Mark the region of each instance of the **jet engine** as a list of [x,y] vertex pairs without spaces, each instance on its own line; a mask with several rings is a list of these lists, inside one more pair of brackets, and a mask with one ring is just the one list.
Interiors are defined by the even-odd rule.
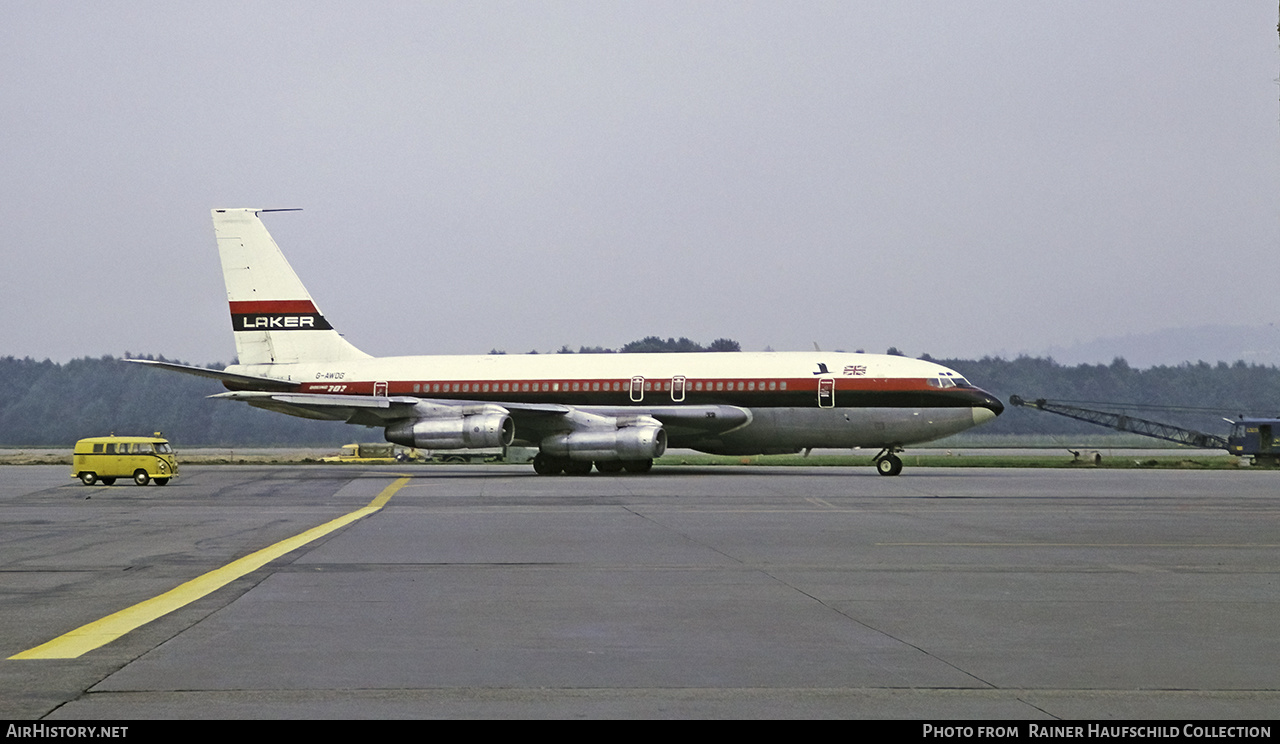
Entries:
[[665,452],[667,441],[666,431],[659,425],[632,425],[609,430],[593,429],[555,435],[543,439],[540,444],[540,451],[550,456],[577,461],[638,461],[651,460],[661,456]]
[[426,449],[447,449],[500,447],[510,445],[514,438],[514,425],[510,417],[504,413],[489,412],[476,414],[406,420],[386,427],[384,436],[387,441],[405,446]]

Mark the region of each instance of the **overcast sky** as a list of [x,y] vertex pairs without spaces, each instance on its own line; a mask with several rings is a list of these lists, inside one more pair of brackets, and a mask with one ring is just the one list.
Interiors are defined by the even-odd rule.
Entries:
[[209,213],[215,207],[302,207],[304,212],[266,215],[265,222],[333,326],[371,354],[523,352],[585,345],[615,347],[645,335],[737,338],[746,350],[862,349],[964,357],[1028,354],[1087,339],[1210,324],[1275,323],[1280,241],[1280,72],[1275,1],[1191,2],[522,2],[347,3],[6,3],[0,13],[0,216],[3,220],[0,354],[64,360],[88,355],[159,354],[196,363],[230,360],[235,350]]

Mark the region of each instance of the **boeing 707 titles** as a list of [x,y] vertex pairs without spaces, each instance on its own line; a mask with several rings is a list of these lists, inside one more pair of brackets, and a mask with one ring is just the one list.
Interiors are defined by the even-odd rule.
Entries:
[[832,352],[578,354],[372,357],[351,345],[328,323],[264,226],[259,215],[272,209],[217,209],[212,212],[239,362],[220,371],[165,362],[130,360],[220,380],[229,391],[215,396],[290,415],[384,428],[386,441],[432,450],[506,446],[517,442],[539,448],[532,465],[538,474],[605,472],[647,472],[669,446],[727,455],[795,453],[808,448],[879,448],[875,463],[880,475],[899,475],[903,447],[944,437],[993,419],[1004,410],[1000,401],[948,368],[926,361],[891,355]]

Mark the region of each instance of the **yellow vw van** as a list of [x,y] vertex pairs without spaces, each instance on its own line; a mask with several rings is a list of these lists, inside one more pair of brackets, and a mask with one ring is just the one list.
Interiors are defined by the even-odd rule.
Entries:
[[178,476],[178,466],[174,452],[168,441],[160,437],[158,432],[152,437],[107,436],[82,439],[77,442],[74,449],[71,477],[80,479],[85,485],[92,485],[97,482],[110,486],[120,477],[131,477],[137,485],[145,485],[152,480],[158,485],[164,486],[173,478]]

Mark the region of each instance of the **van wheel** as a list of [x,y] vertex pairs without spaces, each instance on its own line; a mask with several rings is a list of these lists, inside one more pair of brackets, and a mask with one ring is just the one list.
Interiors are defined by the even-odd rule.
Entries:
[[143,470],[139,470],[134,473],[133,479],[136,485],[144,486],[149,482],[150,478],[147,472]]
[[117,478],[113,477],[104,477],[100,479],[102,484],[106,486],[110,486],[114,484]]
[[80,473],[79,477],[83,484],[89,486],[93,485],[97,480],[96,473],[90,472]]
[[153,480],[157,486],[164,486],[169,482],[169,478],[165,477],[158,477]]

